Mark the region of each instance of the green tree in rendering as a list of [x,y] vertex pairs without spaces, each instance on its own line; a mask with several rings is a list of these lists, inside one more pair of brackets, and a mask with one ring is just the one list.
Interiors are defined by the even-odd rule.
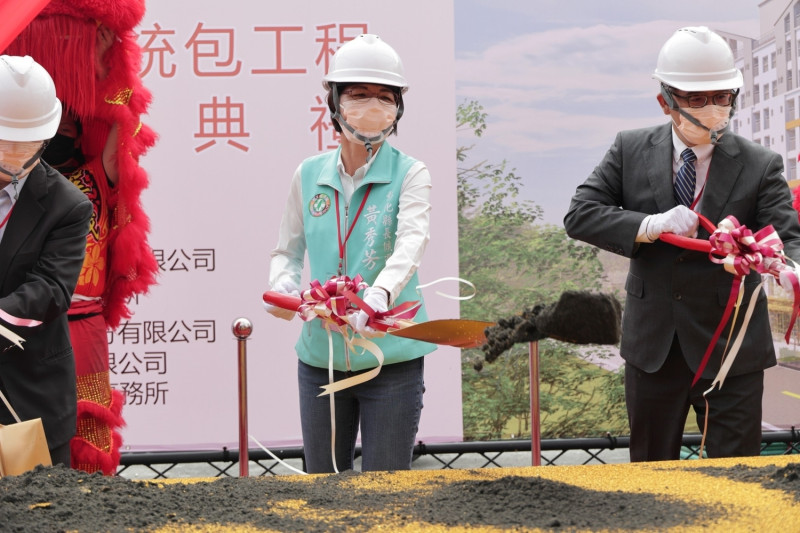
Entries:
[[[493,321],[520,313],[527,307],[555,302],[565,290],[600,290],[604,268],[597,257],[598,250],[569,239],[562,228],[542,223],[542,209],[533,202],[519,198],[523,180],[508,163],[470,162],[469,157],[472,145],[457,148],[460,276],[472,282],[477,288],[476,297],[461,303],[462,318]],[[593,436],[624,433],[627,429],[619,375],[605,371],[584,358],[605,356],[602,347],[581,347],[547,339],[540,342],[540,402],[541,434],[550,438]],[[464,433],[467,440],[497,439],[530,434],[529,345],[515,345],[494,362],[476,370],[474,366],[482,360],[481,349],[462,350],[462,381]],[[485,114],[479,102],[469,101],[459,105],[457,111],[457,129],[481,137],[487,127]]]

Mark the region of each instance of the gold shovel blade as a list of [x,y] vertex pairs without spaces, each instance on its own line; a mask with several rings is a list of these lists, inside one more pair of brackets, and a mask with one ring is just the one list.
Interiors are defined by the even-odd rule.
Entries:
[[472,348],[480,346],[486,342],[484,331],[487,327],[497,325],[491,322],[461,319],[440,319],[411,325],[398,329],[388,331],[391,335],[460,348]]

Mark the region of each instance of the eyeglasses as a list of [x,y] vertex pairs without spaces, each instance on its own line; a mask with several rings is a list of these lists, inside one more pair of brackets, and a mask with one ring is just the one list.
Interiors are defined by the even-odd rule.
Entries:
[[352,88],[344,90],[341,96],[344,96],[351,101],[361,103],[365,103],[372,98],[376,98],[379,102],[381,104],[387,107],[397,107],[397,98],[394,92],[388,91],[383,91],[376,94],[372,93],[365,89],[359,88]]
[[672,96],[688,102],[688,107],[693,108],[702,108],[708,104],[709,98],[713,103],[714,105],[723,106],[731,106],[738,92],[739,91],[733,91],[717,93],[710,96],[705,94],[700,93],[678,94],[673,91],[669,91]]

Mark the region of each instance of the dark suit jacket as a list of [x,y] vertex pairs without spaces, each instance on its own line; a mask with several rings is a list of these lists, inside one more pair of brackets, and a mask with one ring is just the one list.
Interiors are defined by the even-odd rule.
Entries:
[[[656,127],[620,132],[604,158],[585,182],[577,188],[564,222],[568,235],[630,258],[620,355],[629,363],[647,372],[655,371],[664,363],[675,333],[691,370],[696,371],[721,318],[730,293],[734,276],[710,261],[707,254],[686,250],[659,240],[651,244],[634,242],[645,215],[665,212],[674,207],[671,123]],[[792,206],[792,196],[784,177],[781,155],[728,131],[714,149],[699,212],[716,224],[730,214],[754,232],[772,224],[783,241],[787,255],[795,260],[800,259],[800,226],[797,213]],[[761,291],[742,346],[729,375],[758,371],[776,364],[765,294]],[[728,330],[725,329],[702,377],[713,378],[719,369]],[[745,277],[745,303],[760,279],[760,275],[752,273]],[[701,229],[697,238],[708,239],[709,233]],[[739,323],[745,313],[739,312]]]
[[[69,441],[76,429],[76,382],[74,358],[69,335],[66,313],[83,263],[92,205],[85,194],[50,167],[40,163],[30,173],[13,210],[0,245],[0,309],[16,317],[43,321],[41,325],[33,327],[12,326],[0,320],[2,324],[26,339],[21,350],[0,336],[0,384],[13,408],[22,419],[41,417],[50,449]],[[10,423],[13,419],[0,401],[0,423]]]

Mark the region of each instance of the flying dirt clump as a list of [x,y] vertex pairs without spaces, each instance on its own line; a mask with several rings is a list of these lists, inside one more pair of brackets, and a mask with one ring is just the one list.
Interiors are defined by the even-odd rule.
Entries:
[[[491,363],[516,343],[537,341],[546,338],[577,344],[617,344],[620,340],[622,306],[616,298],[608,294],[583,291],[565,291],[556,303],[547,305],[537,305],[524,309],[521,314],[498,320],[497,325],[486,328],[485,333],[487,341],[481,346],[485,362]],[[483,361],[478,360],[474,365],[477,370],[481,370]]]

